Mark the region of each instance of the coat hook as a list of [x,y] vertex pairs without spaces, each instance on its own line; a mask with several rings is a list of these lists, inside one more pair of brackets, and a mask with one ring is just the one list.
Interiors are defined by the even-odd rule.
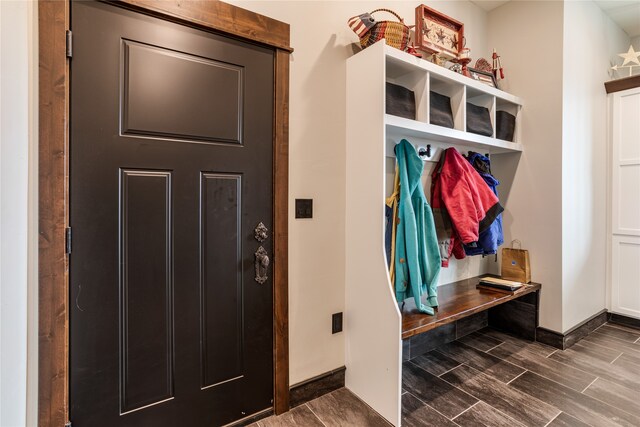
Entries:
[[431,146],[429,143],[426,147],[426,151],[424,148],[420,147],[418,152],[418,156],[421,157],[426,156],[427,158],[431,157]]

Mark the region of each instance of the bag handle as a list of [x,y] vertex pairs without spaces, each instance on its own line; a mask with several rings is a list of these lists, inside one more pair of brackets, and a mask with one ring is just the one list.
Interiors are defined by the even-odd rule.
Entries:
[[511,241],[511,246],[514,250],[514,244],[517,243],[519,247],[519,248],[517,249],[522,250],[522,245],[520,240],[516,239],[515,239]]
[[400,22],[404,24],[404,20],[395,12],[389,9],[383,8],[379,8],[381,9],[376,9],[369,13],[372,14],[378,12],[387,12],[395,16]]

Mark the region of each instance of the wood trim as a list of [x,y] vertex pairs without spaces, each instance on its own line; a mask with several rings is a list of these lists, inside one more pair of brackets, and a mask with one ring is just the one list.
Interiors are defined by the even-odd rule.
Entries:
[[291,402],[291,408],[301,405],[345,386],[345,376],[346,366],[340,367],[316,376],[292,386],[290,390]]
[[289,410],[289,368],[288,359],[289,355],[288,336],[288,205],[289,145],[289,66],[290,54],[283,50],[276,50],[275,60],[274,133],[274,222],[275,235],[274,256],[275,261],[274,282],[274,389],[274,408],[277,415]]
[[134,10],[159,17],[163,19],[201,28],[209,31],[213,30],[228,35],[239,37],[249,41],[256,42],[287,51],[291,52],[293,49],[289,46],[290,40],[290,25],[251,11],[216,0],[163,1],[153,0],[119,0],[111,2],[123,7],[127,7]]
[[537,341],[550,346],[562,350],[569,348],[581,340],[596,329],[606,323],[608,318],[607,310],[605,309],[582,322],[564,333],[560,333],[543,328],[538,327],[536,331],[536,341]]
[[[39,50],[39,317],[38,425],[42,427],[59,427],[65,425],[69,417],[68,288],[68,262],[65,253],[65,229],[68,223],[68,202],[69,66],[66,56],[66,30],[70,27],[69,0],[40,0],[38,8]],[[125,0],[115,3],[168,20],[275,47],[274,122],[274,357],[274,408],[277,414],[285,412],[289,409],[288,295],[288,126],[289,72],[289,25],[219,1],[179,1]]]
[[640,329],[640,319],[635,318],[615,313],[608,313],[608,322],[626,326]]
[[65,228],[67,224],[68,188],[67,162],[68,158],[68,128],[69,66],[66,57],[66,41],[65,32],[69,27],[69,5],[67,1],[46,0],[40,1],[38,6],[39,24],[39,231],[39,249],[38,274],[39,303],[38,422],[39,426],[63,426],[68,419],[68,265],[65,253]]
[[640,87],[640,75],[635,75],[628,77],[619,79],[606,82],[604,83],[607,94],[613,93],[638,87]]

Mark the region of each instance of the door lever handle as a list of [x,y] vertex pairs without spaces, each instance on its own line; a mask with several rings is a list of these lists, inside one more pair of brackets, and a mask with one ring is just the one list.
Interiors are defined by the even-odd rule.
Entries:
[[265,283],[268,279],[267,272],[270,262],[267,252],[264,247],[260,246],[255,253],[255,281],[261,284]]

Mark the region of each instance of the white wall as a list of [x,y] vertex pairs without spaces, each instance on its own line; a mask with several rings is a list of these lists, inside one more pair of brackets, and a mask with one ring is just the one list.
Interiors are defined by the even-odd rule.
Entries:
[[[358,41],[357,37],[346,25],[347,18],[382,7],[391,8],[402,16],[407,24],[413,24],[417,2],[399,1],[376,2],[364,1],[253,1],[235,0],[231,3],[291,24],[291,44],[294,48],[291,65],[290,106],[290,207],[296,198],[314,198],[314,218],[310,220],[295,220],[291,209],[289,226],[290,248],[290,379],[293,384],[344,365],[344,334],[331,335],[331,313],[344,310],[345,291],[344,276],[345,149],[346,59],[354,53],[351,44]],[[467,45],[475,55],[489,56],[486,43],[486,13],[472,3],[465,1],[430,2],[431,6],[465,23]],[[462,274],[477,275],[480,261],[462,264]],[[456,269],[451,269],[443,275],[445,281]],[[396,19],[382,13],[378,19]]]
[[0,6],[0,235],[0,425],[4,427],[35,425],[37,390],[37,295],[36,291],[37,215],[35,210],[37,201],[37,170],[35,122],[37,60],[35,47],[37,42],[35,30],[37,21],[35,3],[23,1],[1,1]]
[[517,238],[530,253],[533,281],[542,283],[540,318],[540,326],[559,332],[562,328],[562,151],[563,5],[561,1],[512,1],[488,13],[488,36],[489,47],[496,48],[501,57],[506,76],[500,88],[523,98],[525,103],[522,113],[522,136],[524,151],[518,163],[517,155],[499,155],[501,161],[492,162],[493,171],[504,186],[501,196],[506,206],[504,217],[505,243]]
[[563,287],[562,304],[563,308],[562,331],[566,331],[605,308],[606,258],[607,166],[607,98],[603,83],[609,80],[610,62],[619,63],[617,53],[626,52],[630,43],[628,35],[620,28],[592,1],[568,1],[564,5],[563,116],[562,159],[562,210],[563,214],[562,231],[562,277]]
[[606,165],[607,160],[606,97],[603,85],[609,78],[610,61],[616,61],[617,53],[627,51],[629,37],[606,16],[593,1],[513,1],[489,13],[489,42],[502,56],[507,75],[503,88],[524,98],[526,103],[523,113],[523,139],[525,151],[518,165],[513,161],[499,165],[495,171],[501,179],[514,175],[512,187],[508,195],[507,212],[505,216],[506,241],[516,237],[530,250],[533,280],[543,283],[540,318],[540,326],[563,333],[605,308],[606,268]]

